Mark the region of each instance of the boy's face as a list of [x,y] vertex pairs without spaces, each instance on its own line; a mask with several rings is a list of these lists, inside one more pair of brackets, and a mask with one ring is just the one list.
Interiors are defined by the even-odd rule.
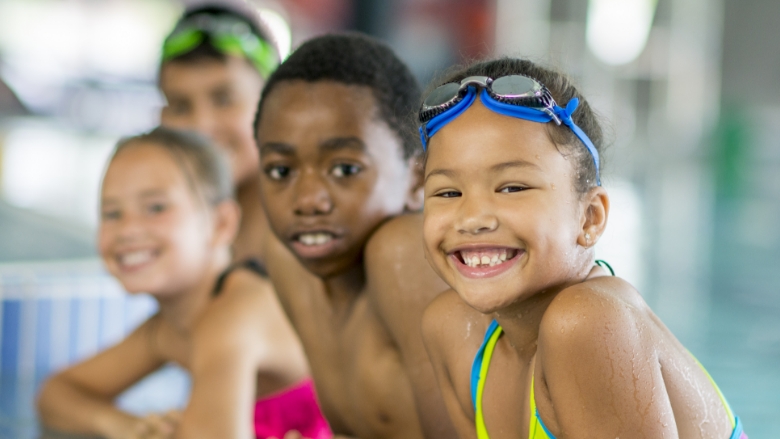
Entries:
[[165,126],[196,131],[210,138],[227,153],[230,160],[234,182],[239,184],[256,173],[258,165],[258,156],[253,137],[252,125],[263,82],[260,76],[245,59],[229,56],[224,61],[216,60],[206,60],[194,62],[179,62],[175,60],[164,63],[160,75],[160,86],[167,102],[161,113],[161,124]]
[[296,80],[281,83],[269,94],[264,104],[258,128],[258,140],[261,164],[261,197],[273,231],[310,271],[322,277],[328,277],[342,273],[360,263],[364,246],[372,233],[385,219],[402,213],[412,193],[415,181],[410,161],[403,159],[401,140],[377,114],[376,101],[369,88],[330,81],[307,82]]

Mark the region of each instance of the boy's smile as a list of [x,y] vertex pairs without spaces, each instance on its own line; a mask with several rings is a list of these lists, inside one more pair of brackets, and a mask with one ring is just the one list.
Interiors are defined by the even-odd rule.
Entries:
[[375,99],[369,88],[328,81],[309,82],[292,80],[277,85],[265,100],[258,128],[258,142],[261,159],[261,188],[262,200],[274,232],[309,270],[324,277],[341,273],[360,261],[365,243],[373,231],[386,219],[403,212],[412,186],[411,170],[403,156],[401,140],[378,115]]

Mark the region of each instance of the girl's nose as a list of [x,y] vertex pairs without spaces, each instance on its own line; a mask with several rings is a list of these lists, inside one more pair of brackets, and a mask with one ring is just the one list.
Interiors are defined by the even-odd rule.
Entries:
[[499,223],[498,219],[489,207],[489,204],[475,196],[465,196],[461,205],[456,226],[459,233],[473,235],[491,232],[497,229]]

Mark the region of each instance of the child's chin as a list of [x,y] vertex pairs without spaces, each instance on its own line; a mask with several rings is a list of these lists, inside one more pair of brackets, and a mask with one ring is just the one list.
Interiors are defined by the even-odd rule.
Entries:
[[470,306],[476,310],[484,314],[489,314],[500,310],[508,306],[513,302],[512,298],[506,297],[497,297],[495,289],[478,289],[470,288],[463,291],[458,291],[458,293],[463,300]]

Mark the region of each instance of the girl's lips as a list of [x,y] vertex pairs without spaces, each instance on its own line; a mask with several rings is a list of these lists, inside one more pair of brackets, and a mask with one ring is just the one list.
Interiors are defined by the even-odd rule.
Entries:
[[[460,250],[449,253],[448,257],[459,272],[463,276],[474,279],[483,279],[497,276],[505,272],[516,265],[525,251],[520,249],[508,249],[488,249]],[[465,258],[489,258],[487,259],[482,259],[475,263],[468,263],[464,262]],[[496,258],[490,258],[490,254],[504,256]]]

